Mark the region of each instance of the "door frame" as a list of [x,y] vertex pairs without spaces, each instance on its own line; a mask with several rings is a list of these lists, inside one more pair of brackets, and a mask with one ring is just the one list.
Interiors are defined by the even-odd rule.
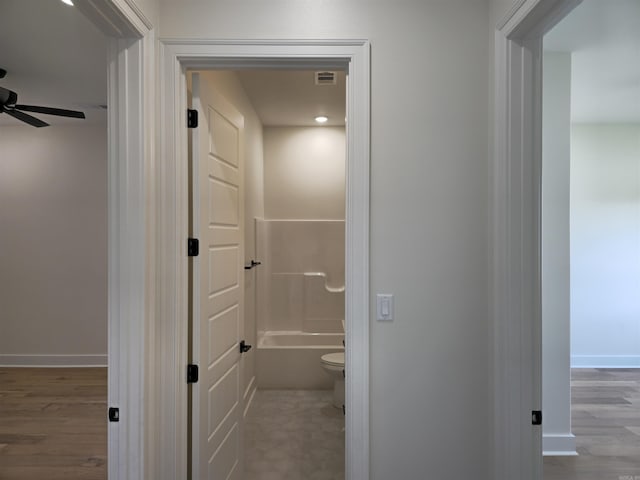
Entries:
[[542,428],[531,426],[531,410],[542,410],[541,226],[542,102],[542,36],[568,14],[582,0],[517,0],[495,30],[494,111],[494,148],[491,165],[492,193],[491,203],[492,221],[491,283],[492,293],[494,397],[494,439],[493,478],[500,480],[538,480],[542,478]]
[[107,470],[109,480],[140,480],[153,477],[153,453],[146,443],[153,435],[154,426],[151,405],[146,393],[149,385],[147,370],[153,344],[150,340],[151,322],[154,299],[154,264],[152,255],[154,251],[154,170],[153,151],[155,56],[156,41],[153,22],[132,1],[124,0],[103,1],[75,0],[74,6],[107,37],[107,119],[108,247],[108,316],[108,361],[107,406],[119,408],[119,421],[107,423]]
[[188,229],[188,166],[186,117],[187,101],[186,69],[234,69],[263,68],[304,69],[348,68],[346,211],[346,274],[345,317],[347,324],[346,347],[346,374],[348,379],[346,393],[346,479],[351,480],[365,480],[369,478],[369,187],[370,143],[370,48],[367,40],[319,40],[315,41],[285,40],[187,40],[161,39],[159,43],[159,157],[161,164],[157,187],[162,194],[156,207],[158,220],[157,271],[157,292],[165,292],[156,304],[155,328],[164,334],[156,336],[157,355],[154,360],[153,370],[162,373],[162,387],[157,391],[163,398],[156,405],[156,416],[162,424],[162,437],[154,442],[166,442],[166,451],[175,452],[173,472],[187,472],[188,399],[185,375],[188,358],[188,259],[186,252]]

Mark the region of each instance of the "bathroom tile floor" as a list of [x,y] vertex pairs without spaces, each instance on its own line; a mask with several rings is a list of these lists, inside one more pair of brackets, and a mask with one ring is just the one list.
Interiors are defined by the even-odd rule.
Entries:
[[344,417],[341,411],[331,405],[332,391],[261,390],[256,392],[246,423],[245,434],[246,457],[245,472],[245,480],[344,480]]

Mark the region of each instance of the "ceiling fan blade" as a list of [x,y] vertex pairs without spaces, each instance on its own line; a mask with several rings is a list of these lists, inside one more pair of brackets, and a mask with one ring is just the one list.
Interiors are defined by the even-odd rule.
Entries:
[[3,109],[4,113],[5,113],[15,118],[35,127],[42,127],[49,126],[49,124],[37,118],[19,111],[11,109]]
[[80,111],[69,110],[49,107],[26,105],[19,105],[15,105],[15,109],[30,112],[46,114],[51,115],[68,117],[84,119],[86,114]]

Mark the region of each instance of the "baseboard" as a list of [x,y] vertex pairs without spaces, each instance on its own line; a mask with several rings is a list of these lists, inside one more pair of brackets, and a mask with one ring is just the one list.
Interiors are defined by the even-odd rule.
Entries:
[[571,368],[640,368],[640,355],[571,355]]
[[575,436],[572,434],[543,434],[543,456],[577,456]]
[[22,355],[0,354],[0,366],[5,367],[106,367],[108,364],[108,355]]

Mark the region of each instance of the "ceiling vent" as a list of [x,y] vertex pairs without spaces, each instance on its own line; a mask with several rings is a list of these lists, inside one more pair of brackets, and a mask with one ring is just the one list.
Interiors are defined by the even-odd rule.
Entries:
[[336,85],[336,72],[328,71],[316,71],[315,74],[315,85]]

